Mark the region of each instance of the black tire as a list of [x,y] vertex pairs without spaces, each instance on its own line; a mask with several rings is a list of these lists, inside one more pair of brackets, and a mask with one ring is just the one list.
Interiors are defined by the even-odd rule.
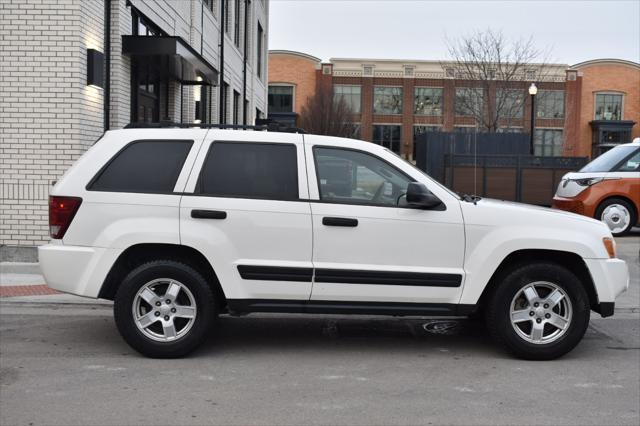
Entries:
[[600,204],[596,210],[595,215],[595,219],[599,220],[604,222],[602,215],[607,207],[614,204],[618,204],[623,206],[629,211],[630,215],[630,221],[627,227],[621,231],[614,233],[612,230],[612,235],[617,236],[621,236],[626,234],[637,224],[638,220],[637,213],[633,205],[628,201],[624,199],[620,198],[610,198],[605,200]]
[[[533,263],[515,267],[507,273],[496,287],[489,298],[485,311],[487,329],[494,340],[516,356],[523,359],[536,360],[549,360],[557,358],[569,352],[580,342],[589,324],[590,308],[588,296],[582,283],[572,272],[557,264],[551,263]],[[557,286],[565,293],[571,304],[572,318],[568,324],[566,331],[555,340],[548,343],[531,343],[519,335],[511,321],[510,313],[512,302],[518,293],[528,285],[535,282],[548,282]]]
[[[157,260],[140,265],[131,271],[125,278],[119,287],[114,300],[114,315],[117,328],[124,339],[133,349],[146,356],[154,358],[177,358],[187,355],[204,342],[217,316],[216,306],[214,296],[211,288],[201,274],[191,267],[185,264],[170,260]],[[154,340],[146,335],[139,329],[134,320],[133,305],[136,294],[146,283],[161,278],[168,278],[181,282],[191,293],[195,301],[197,311],[193,323],[185,334],[172,341],[163,342]]]

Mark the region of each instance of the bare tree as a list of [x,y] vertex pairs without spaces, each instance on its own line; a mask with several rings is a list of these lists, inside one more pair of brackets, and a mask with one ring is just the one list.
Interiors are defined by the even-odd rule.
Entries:
[[353,114],[351,109],[345,100],[341,97],[335,97],[333,90],[329,87],[320,86],[312,98],[311,96],[301,110],[298,125],[307,132],[315,134],[343,137],[356,137],[357,126],[350,120]]
[[510,121],[516,118],[520,120],[523,114],[528,84],[545,80],[549,73],[546,59],[549,53],[536,48],[532,38],[507,41],[502,32],[489,29],[483,31],[477,31],[468,36],[446,41],[451,61],[441,63],[448,75],[465,82],[464,88],[458,87],[455,103],[456,111],[474,118],[479,130],[493,132],[504,126],[509,127]]

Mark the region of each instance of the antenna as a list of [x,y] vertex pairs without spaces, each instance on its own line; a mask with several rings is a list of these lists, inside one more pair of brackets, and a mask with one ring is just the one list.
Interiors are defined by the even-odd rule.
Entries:
[[477,142],[478,124],[476,119],[476,124],[474,130],[473,139],[474,161],[474,174],[473,172],[474,180],[474,194],[472,195],[476,196],[477,194]]

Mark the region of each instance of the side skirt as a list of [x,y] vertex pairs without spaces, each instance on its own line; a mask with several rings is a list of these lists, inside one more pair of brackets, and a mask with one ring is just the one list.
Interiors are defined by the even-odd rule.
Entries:
[[471,314],[475,309],[477,305],[467,304],[408,303],[380,302],[369,302],[298,300],[243,299],[227,299],[228,310],[231,315],[242,315],[260,312],[283,313],[335,314],[385,315],[390,316],[466,316]]

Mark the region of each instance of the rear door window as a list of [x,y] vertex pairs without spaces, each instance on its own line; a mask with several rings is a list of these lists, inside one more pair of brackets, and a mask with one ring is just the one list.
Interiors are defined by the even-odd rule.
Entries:
[[196,189],[196,192],[206,195],[222,197],[267,199],[276,200],[297,200],[299,196],[298,191],[298,172],[296,146],[292,144],[232,142],[213,142],[204,163]]
[[88,190],[117,192],[154,193],[172,193],[179,175],[193,143],[191,140],[145,140],[132,142],[117,154],[111,160],[96,176],[88,186]]

